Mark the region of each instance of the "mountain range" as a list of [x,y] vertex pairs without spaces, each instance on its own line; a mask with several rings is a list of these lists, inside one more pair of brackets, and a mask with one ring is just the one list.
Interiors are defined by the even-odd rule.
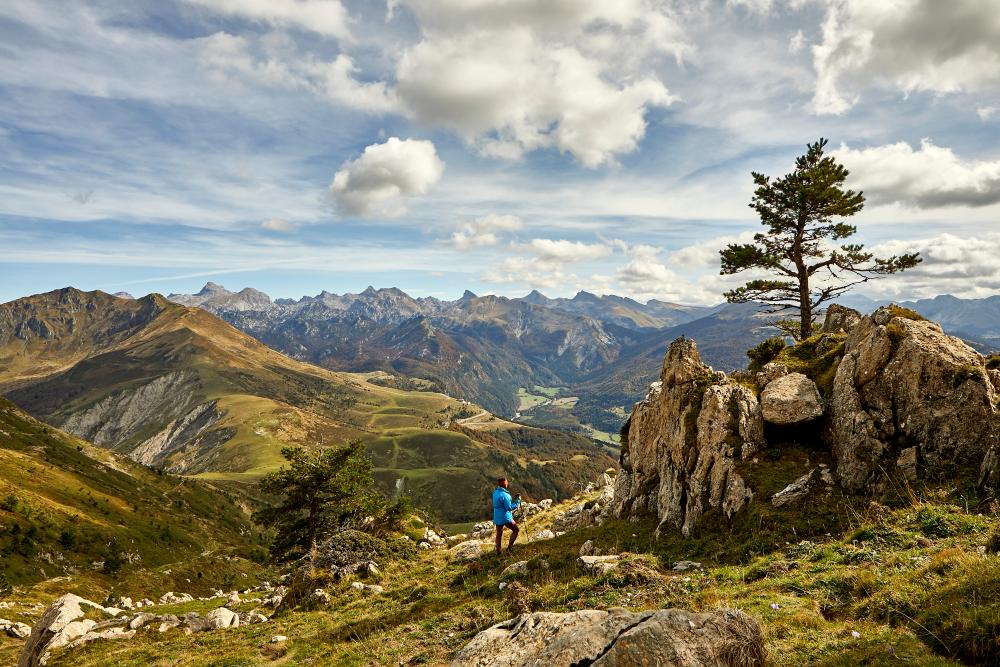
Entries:
[[478,417],[471,426],[458,426],[463,420],[480,415],[481,408],[440,393],[399,388],[381,374],[356,374],[334,371],[291,358],[272,349],[205,310],[178,304],[154,294],[133,300],[68,288],[0,305],[0,393],[38,419],[143,464],[173,473],[226,484],[252,481],[283,464],[280,449],[286,445],[319,446],[360,439],[367,443],[376,465],[376,478],[387,491],[407,491],[418,504],[437,510],[444,519],[459,521],[479,514],[480,507],[470,504],[498,473],[520,470],[524,486],[541,495],[561,497],[570,494],[581,480],[591,479],[614,462],[587,438]]
[[[402,376],[420,378],[450,394],[471,400],[498,414],[527,421],[534,420],[586,433],[617,432],[624,414],[656,378],[664,349],[676,336],[685,335],[697,339],[703,358],[715,368],[729,372],[746,366],[745,350],[778,331],[769,325],[773,319],[751,304],[722,304],[710,307],[685,305],[654,300],[644,303],[625,297],[580,292],[572,298],[549,298],[536,290],[523,297],[478,296],[468,291],[454,301],[412,296],[397,288],[367,289],[359,293],[335,294],[327,291],[297,299],[273,299],[252,287],[233,292],[211,282],[195,295],[170,294],[168,300],[206,309],[266,344],[295,358],[338,371],[367,372],[379,370]],[[968,340],[983,352],[1000,346],[1000,295],[984,299],[962,299],[947,295],[904,304],[942,323],[945,329]],[[852,295],[854,305],[867,312],[886,303]]]

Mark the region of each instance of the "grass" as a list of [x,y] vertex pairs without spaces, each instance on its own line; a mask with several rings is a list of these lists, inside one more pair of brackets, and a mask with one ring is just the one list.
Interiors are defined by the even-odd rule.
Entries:
[[784,365],[792,372],[802,373],[815,382],[821,394],[825,397],[830,395],[838,366],[844,352],[847,334],[823,333],[815,335],[781,351],[774,360]]
[[[656,540],[654,523],[610,520],[603,525],[568,533],[555,539],[523,544],[513,555],[486,555],[471,564],[451,561],[445,551],[421,552],[411,559],[387,564],[379,583],[387,589],[383,596],[364,596],[349,589],[347,580],[329,588],[334,603],[326,610],[282,613],[264,625],[197,635],[142,633],[133,641],[96,643],[50,663],[54,665],[179,665],[336,664],[445,664],[474,634],[522,609],[556,611],[618,607],[640,610],[676,606],[696,610],[736,606],[762,622],[772,665],[811,665],[904,664],[935,666],[988,663],[995,656],[1000,614],[1000,556],[977,553],[1000,524],[995,515],[983,516],[964,511],[949,493],[942,492],[891,507],[862,501],[834,505],[837,520],[807,528],[801,511],[777,511],[768,519],[761,508],[727,532],[708,525],[691,540],[670,532]],[[579,546],[590,538],[600,550],[624,553],[625,565],[603,577],[588,576],[575,565]],[[515,560],[528,560],[527,574],[517,578],[517,596],[500,589],[503,568]],[[530,518],[526,532],[532,535],[566,507],[557,507]],[[705,569],[678,573],[669,569],[675,560],[701,560]],[[785,536],[765,530],[754,536],[755,524],[783,523]],[[287,634],[290,642],[276,649],[267,642],[272,634]],[[757,538],[761,547],[752,555],[739,546]]]

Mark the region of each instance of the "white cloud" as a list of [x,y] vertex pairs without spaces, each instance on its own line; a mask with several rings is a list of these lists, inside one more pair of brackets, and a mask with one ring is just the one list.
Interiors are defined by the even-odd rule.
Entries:
[[995,115],[998,110],[997,107],[991,106],[979,106],[976,110],[977,114],[982,121],[987,121]]
[[296,227],[296,225],[284,219],[276,218],[271,218],[261,223],[261,228],[271,231],[282,232],[288,232],[293,231]]
[[358,158],[345,162],[335,176],[328,190],[336,203],[343,213],[365,217],[379,216],[397,217],[405,213],[405,198],[424,194],[440,180],[445,166],[438,156],[433,143],[426,140],[400,139],[392,136],[385,143],[369,145]]
[[425,35],[420,42],[404,52],[396,72],[398,97],[412,115],[422,122],[448,127],[489,155],[511,159],[538,148],[554,148],[571,154],[589,168],[615,161],[615,156],[633,151],[645,134],[647,109],[669,105],[674,99],[660,80],[651,74],[651,61],[658,53],[669,52],[678,58],[685,48],[677,26],[662,8],[644,0],[622,0],[612,3],[595,0],[554,0],[545,4],[520,0],[399,0],[415,11]]
[[798,30],[789,40],[788,51],[791,54],[798,54],[805,47],[806,39],[802,30]]
[[872,84],[891,87],[905,92],[924,91],[943,93],[980,90],[1000,84],[1000,0],[895,0],[891,2],[873,2],[869,0],[830,0],[823,28],[823,40],[813,50],[817,78],[812,108],[818,113],[842,114],[856,103],[865,87]]
[[861,149],[851,149],[843,145],[833,154],[851,170],[849,184],[862,190],[872,204],[898,203],[921,208],[931,208],[949,206],[986,206],[1000,202],[1000,160],[990,161],[963,160],[949,148],[936,146],[925,138],[917,151],[904,142]]
[[895,240],[873,246],[871,250],[880,255],[888,255],[919,251],[923,260],[917,267],[895,276],[870,284],[869,289],[877,295],[889,298],[915,298],[928,297],[947,293],[966,298],[980,298],[993,295],[1000,291],[1000,264],[996,259],[1000,254],[1000,233],[990,233],[961,236],[946,233],[932,237],[908,240]]
[[355,78],[359,71],[352,58],[343,52],[329,62],[296,53],[294,44],[278,35],[269,35],[255,42],[245,37],[220,32],[198,40],[203,65],[220,80],[233,75],[240,80],[250,80],[266,86],[303,90],[346,107],[374,113],[398,111],[398,102],[386,83],[378,81],[362,82]]
[[449,240],[450,244],[459,250],[493,246],[498,244],[502,233],[520,230],[525,226],[518,216],[489,214],[464,223],[459,230],[453,233]]
[[612,249],[609,245],[601,243],[595,244],[566,240],[534,239],[521,247],[534,253],[537,260],[545,264],[556,265],[567,264],[598,259],[606,257],[612,253]]
[[279,28],[296,28],[347,41],[351,40],[350,19],[346,10],[339,0],[187,0],[188,2],[219,13],[264,23]]

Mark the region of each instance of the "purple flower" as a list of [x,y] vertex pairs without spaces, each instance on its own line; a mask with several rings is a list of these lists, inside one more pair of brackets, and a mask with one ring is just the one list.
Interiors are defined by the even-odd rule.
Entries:
[[852,630],[851,633],[852,638],[857,639],[861,638],[861,634],[857,631]]
[[777,603],[771,603],[771,605],[770,605],[773,610],[778,610],[780,609],[780,605]]

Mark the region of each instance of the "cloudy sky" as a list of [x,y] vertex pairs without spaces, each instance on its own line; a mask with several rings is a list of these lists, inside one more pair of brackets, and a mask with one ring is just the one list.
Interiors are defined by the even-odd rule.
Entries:
[[990,295],[1000,286],[1000,0],[413,0],[3,0],[0,17],[0,301],[65,286],[136,293],[195,291],[207,280],[288,297],[394,285],[416,294],[455,299],[464,289],[520,296],[534,287],[554,297],[586,290],[693,303],[715,303],[731,280],[718,277],[718,248],[749,237],[758,225],[750,210],[751,170],[783,175],[807,143],[823,135],[852,173],[849,184],[865,191],[869,204],[856,219],[861,240],[886,252],[920,250],[926,259],[919,269],[868,288],[871,296]]

